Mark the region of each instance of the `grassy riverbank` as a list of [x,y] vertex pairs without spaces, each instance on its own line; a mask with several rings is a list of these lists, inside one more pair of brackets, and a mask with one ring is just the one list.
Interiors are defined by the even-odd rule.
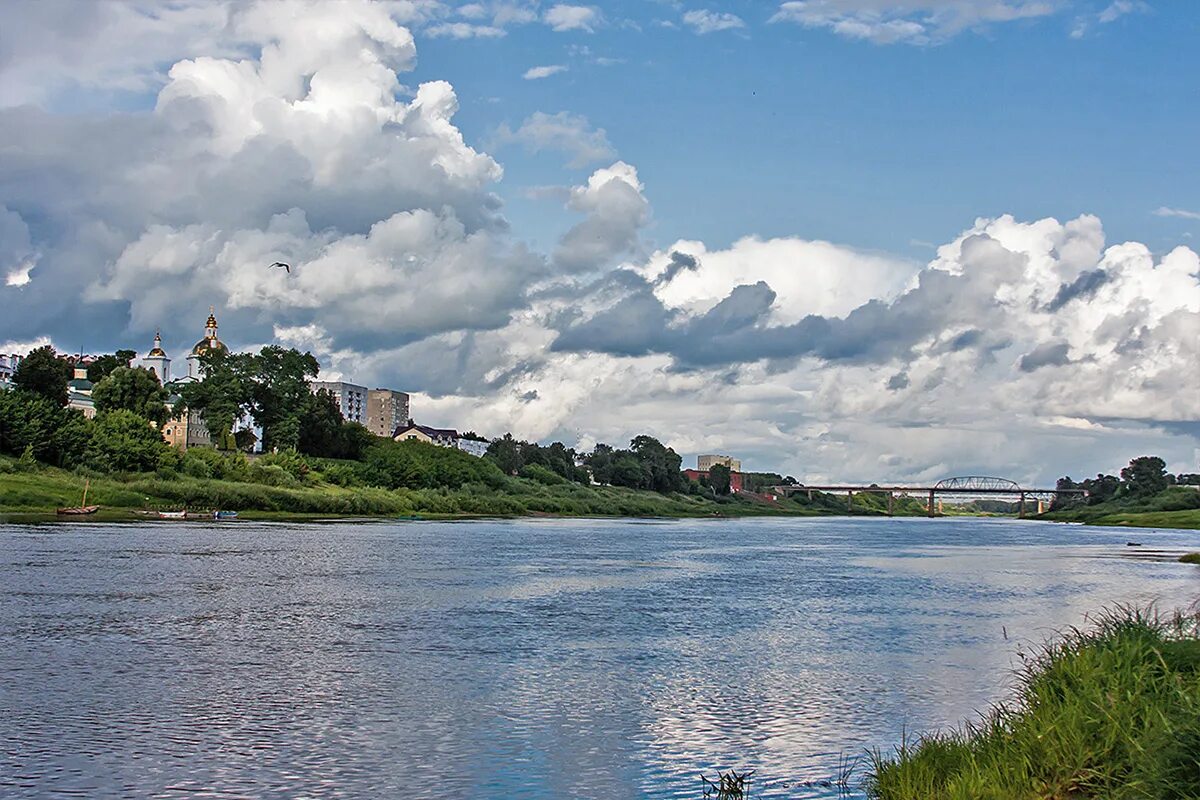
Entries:
[[866,787],[874,800],[1035,800],[1050,798],[1078,800],[1162,800],[1200,797],[1200,618],[1178,616],[1164,620],[1147,613],[1124,611],[1105,616],[1088,632],[1074,632],[1049,646],[1040,656],[1027,660],[1015,698],[959,731],[928,735],[901,747],[892,757],[877,757]]
[[1172,486],[1161,492],[1145,497],[1125,497],[1091,505],[1081,504],[1041,515],[1040,519],[1065,522],[1082,522],[1087,524],[1116,526],[1200,529],[1200,491],[1193,487]]
[[[845,514],[876,515],[884,512],[868,501],[847,510],[844,499],[818,495],[810,502],[805,495],[776,503],[745,495],[716,497],[677,493],[666,494],[615,487],[590,486],[566,482],[550,484],[510,476],[495,484],[467,483],[457,488],[391,489],[375,486],[343,486],[335,483],[345,466],[317,459],[302,477],[289,476],[277,468],[262,472],[262,482],[151,473],[103,474],[18,464],[17,460],[0,457],[0,514],[53,514],[56,508],[78,505],[85,478],[90,484],[88,504],[101,504],[106,519],[119,518],[140,509],[228,509],[260,517],[294,518],[298,516],[521,516],[525,515],[678,517]],[[920,514],[919,503],[907,512]]]

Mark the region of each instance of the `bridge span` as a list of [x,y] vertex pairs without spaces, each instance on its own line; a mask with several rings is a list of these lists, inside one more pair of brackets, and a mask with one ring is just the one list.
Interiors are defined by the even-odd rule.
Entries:
[[1019,486],[1017,482],[1008,479],[982,476],[965,476],[944,479],[931,486],[891,485],[857,485],[851,484],[829,485],[784,485],[771,487],[770,491],[783,495],[806,492],[811,500],[814,492],[836,493],[847,492],[847,508],[852,508],[853,497],[857,493],[886,494],[888,502],[887,511],[890,517],[893,513],[895,496],[927,495],[927,516],[937,516],[937,494],[952,495],[985,496],[999,495],[1018,498],[1018,517],[1024,517],[1027,497],[1037,499],[1038,513],[1041,513],[1045,500],[1061,494],[1075,494],[1086,495],[1086,491],[1081,489],[1050,489]]

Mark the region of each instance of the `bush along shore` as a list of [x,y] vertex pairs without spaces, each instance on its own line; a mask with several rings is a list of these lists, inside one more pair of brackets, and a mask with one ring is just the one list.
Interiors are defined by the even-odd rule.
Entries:
[[1074,631],[1047,646],[1041,654],[1026,660],[1014,698],[956,732],[928,734],[886,756],[877,753],[866,786],[869,797],[878,800],[1176,800],[1200,798],[1200,617],[1178,614],[1164,619],[1151,612],[1124,609],[1102,615],[1087,632]]
[[[667,492],[585,484],[566,480],[543,468],[521,470],[525,477],[506,475],[489,460],[419,442],[384,442],[378,455],[363,462],[305,457],[290,451],[251,459],[239,453],[197,448],[182,454],[167,450],[162,467],[152,472],[104,473],[84,467],[68,470],[46,466],[28,458],[16,459],[0,456],[0,514],[52,515],[57,508],[78,505],[85,481],[89,484],[88,502],[101,505],[103,518],[131,517],[138,510],[233,510],[260,517],[313,516],[414,516],[427,517],[544,515],[569,516],[708,517],[718,516],[851,514],[880,516],[887,511],[866,497],[849,510],[843,497],[817,495],[810,501],[805,494],[775,502],[757,495]],[[924,511],[917,501],[896,511],[917,515]]]

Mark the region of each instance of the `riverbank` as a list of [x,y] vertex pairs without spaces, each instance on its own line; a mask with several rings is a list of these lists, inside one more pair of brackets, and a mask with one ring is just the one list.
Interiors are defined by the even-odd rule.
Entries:
[[1095,525],[1189,529],[1200,529],[1200,490],[1189,486],[1172,486],[1159,493],[1144,497],[1124,497],[1090,505],[1081,504],[1039,515],[1038,519],[1061,522],[1078,522]]
[[1074,632],[1046,648],[1041,655],[1027,659],[1013,699],[958,731],[926,735],[888,758],[877,754],[867,784],[868,795],[875,800],[972,800],[1026,798],[1191,798],[1200,796],[1200,616],[1161,619],[1144,612],[1123,611],[1102,617],[1089,632]]
[[[291,482],[291,486],[180,475],[79,473],[49,467],[19,468],[14,459],[0,460],[0,514],[13,521],[36,521],[53,516],[57,508],[79,505],[85,480],[89,486],[88,503],[102,506],[98,514],[86,518],[113,521],[137,518],[137,512],[147,510],[232,510],[247,518],[301,520],[337,517],[412,517],[424,519],[486,517],[553,516],[604,517],[734,517],[753,516],[880,515],[885,513],[867,498],[849,509],[841,498],[803,496],[775,501],[752,495],[717,497],[677,493],[667,494],[614,487],[561,483],[550,485],[523,478],[506,478],[500,486],[468,484],[456,489],[386,489],[381,487],[341,486],[329,482],[319,470],[312,470],[300,479],[272,473],[271,480]],[[918,516],[922,509],[915,503],[898,511]]]

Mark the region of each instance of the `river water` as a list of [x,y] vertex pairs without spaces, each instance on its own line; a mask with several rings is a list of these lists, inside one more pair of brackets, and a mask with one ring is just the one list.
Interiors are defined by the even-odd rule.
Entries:
[[159,524],[0,526],[0,797],[700,798],[699,774],[723,768],[756,769],[755,797],[837,798],[839,789],[820,785],[873,746],[889,750],[908,732],[953,725],[1004,694],[1022,651],[1107,604],[1156,602],[1171,609],[1200,599],[1200,568],[1137,556],[1200,549],[1200,532],[1118,530],[1003,520],[776,519],[735,521],[544,521]]

